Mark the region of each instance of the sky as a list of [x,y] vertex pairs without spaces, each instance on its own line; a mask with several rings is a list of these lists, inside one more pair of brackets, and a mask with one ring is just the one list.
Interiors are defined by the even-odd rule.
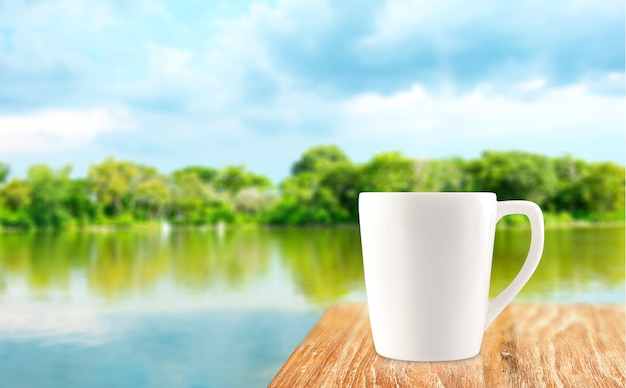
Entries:
[[158,167],[164,174],[189,165],[211,166],[242,165],[277,182],[289,176],[291,165],[310,147],[322,144],[338,144],[355,163],[363,163],[379,152],[398,151],[411,158],[479,157],[484,150],[519,150],[557,156],[568,154],[591,161],[611,160],[623,165],[625,156],[624,2],[620,0],[526,1],[443,1],[410,0],[364,1],[283,0],[267,1],[203,0],[0,0],[0,161],[11,165],[11,176],[24,177],[29,166],[42,162],[58,168],[71,163],[75,176],[84,176],[90,166],[110,156]]

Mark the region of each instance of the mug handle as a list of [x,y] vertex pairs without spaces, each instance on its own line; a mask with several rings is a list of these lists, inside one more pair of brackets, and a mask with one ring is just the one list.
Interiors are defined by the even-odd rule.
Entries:
[[513,299],[519,292],[531,277],[538,265],[543,251],[544,241],[544,228],[543,215],[539,206],[533,202],[525,201],[512,200],[510,201],[499,201],[497,204],[497,212],[496,223],[502,218],[507,215],[520,214],[527,216],[530,222],[531,230],[531,239],[529,251],[526,259],[522,267],[517,275],[511,283],[498,295],[489,301],[488,305],[485,328],[487,328],[493,321]]

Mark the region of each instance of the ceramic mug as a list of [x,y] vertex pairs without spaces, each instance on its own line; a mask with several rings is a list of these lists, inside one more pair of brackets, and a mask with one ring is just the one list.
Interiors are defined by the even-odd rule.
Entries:
[[[484,331],[517,294],[529,279],[539,263],[544,243],[543,215],[539,206],[532,202],[518,200],[498,201],[495,193],[478,192],[466,193],[364,192],[359,195],[359,219],[367,301],[374,345],[378,354],[393,359],[411,361],[442,361],[469,358],[479,354]],[[488,297],[496,224],[500,218],[511,214],[523,214],[529,218],[531,229],[531,241],[528,256],[520,271],[509,286],[491,301]]]

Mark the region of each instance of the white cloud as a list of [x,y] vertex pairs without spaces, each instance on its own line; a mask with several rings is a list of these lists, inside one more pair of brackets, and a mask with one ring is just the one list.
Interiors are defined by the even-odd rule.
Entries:
[[343,118],[340,127],[366,135],[374,136],[387,134],[420,133],[440,127],[438,113],[444,106],[436,103],[434,96],[428,94],[421,85],[416,84],[408,91],[399,93],[389,96],[383,96],[376,93],[371,93],[357,96],[349,99],[343,103],[342,114]]
[[26,301],[15,301],[5,300],[0,307],[0,336],[18,339],[46,339],[57,342],[76,343],[94,345],[100,343],[110,332],[109,324],[104,321],[99,313],[89,306],[56,305]]
[[109,131],[132,128],[134,124],[125,109],[114,109],[92,108],[94,109],[75,110],[49,109],[26,115],[0,116],[0,152],[12,153],[27,152],[55,151],[73,149],[88,145],[100,134]]
[[[375,46],[407,41],[418,31],[427,32],[429,39],[438,39],[442,33],[451,36],[463,32],[471,35],[473,29],[495,28],[500,31],[519,31],[521,36],[534,36],[532,29],[539,26],[556,30],[563,27],[563,20],[578,20],[578,18],[613,18],[623,13],[623,2],[617,0],[598,2],[594,0],[578,0],[562,2],[525,2],[521,8],[517,2],[499,2],[491,0],[475,0],[470,3],[456,0],[443,0],[435,2],[426,0],[388,0],[375,19],[375,28],[370,35],[363,40],[363,44]],[[461,40],[467,39],[462,35],[458,35]],[[472,24],[472,30],[466,28]]]
[[534,91],[539,90],[545,87],[546,85],[546,80],[543,78],[537,78],[525,82],[519,83],[518,86],[519,90],[522,92]]
[[624,96],[592,93],[593,85],[580,84],[567,87],[543,90],[544,80],[532,80],[517,87],[534,92],[531,99],[519,94],[510,95],[502,94],[495,95],[484,92],[490,87],[478,87],[472,91],[461,95],[452,95],[431,93],[418,84],[413,85],[410,90],[388,96],[373,94],[360,95],[346,100],[342,105],[341,121],[339,127],[356,136],[382,137],[398,135],[424,143],[424,135],[430,133],[445,133],[451,137],[466,138],[496,136],[539,136],[548,132],[559,132],[574,136],[578,134],[601,133],[621,134],[624,126]]
[[[528,13],[522,12],[514,5],[501,4],[488,0],[479,0],[473,1],[469,4],[458,0],[444,0],[435,2],[426,0],[388,0],[381,11],[377,13],[374,22],[374,28],[370,34],[362,39],[360,43],[364,48],[378,48],[390,45],[423,44],[423,42],[416,43],[416,36],[426,37],[425,41],[432,42],[444,50],[462,49],[466,44],[468,34],[472,35],[472,30],[467,27],[476,24],[483,27],[492,27],[498,25],[498,29],[507,30],[512,20],[520,17],[526,17]],[[510,8],[517,8],[517,13],[510,12]],[[534,6],[531,4],[525,4],[525,9]],[[501,18],[506,19],[506,23],[499,22]],[[543,6],[544,13],[547,7]]]
[[193,52],[187,50],[150,43],[147,46],[149,54],[149,61],[150,71],[154,72],[156,76],[175,77],[173,78],[184,76],[189,77],[193,76],[189,63],[193,56]]

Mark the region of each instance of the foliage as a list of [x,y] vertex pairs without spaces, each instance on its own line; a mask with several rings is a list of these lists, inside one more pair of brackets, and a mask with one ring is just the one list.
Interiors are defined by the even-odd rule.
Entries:
[[609,162],[593,163],[584,171],[577,183],[576,187],[580,196],[581,208],[593,213],[606,213],[624,208],[625,182],[624,168]]
[[0,205],[11,212],[17,212],[21,210],[26,210],[30,205],[30,194],[31,188],[27,183],[27,182],[19,178],[13,178],[4,186],[0,192]]
[[64,204],[70,182],[69,174],[71,170],[70,165],[56,171],[43,164],[32,165],[28,171],[27,183],[30,189],[30,205],[28,208],[34,224],[40,227],[49,228],[59,228],[65,226],[70,223],[71,219],[70,214]]
[[98,207],[96,203],[93,199],[93,183],[87,179],[81,178],[69,181],[65,193],[62,204],[72,218],[79,224],[83,225],[91,223],[96,220],[98,213]]
[[200,181],[204,184],[210,184],[214,181],[218,174],[218,170],[210,167],[198,166],[190,166],[174,171],[172,174],[175,179],[185,175],[191,174],[197,176]]
[[334,224],[348,222],[356,222],[357,218],[356,199],[361,188],[360,179],[361,174],[360,167],[353,164],[338,146],[314,146],[304,153],[300,159],[292,167],[292,176],[286,179],[281,185],[281,198],[276,204],[269,218],[269,223],[292,225],[325,224]]
[[448,191],[452,192],[457,191],[469,191],[474,190],[473,176],[471,170],[473,166],[473,162],[469,162],[459,158],[451,158],[449,159],[425,160],[417,160],[416,165],[415,190],[430,192]]
[[0,184],[4,183],[8,176],[10,171],[10,168],[8,164],[0,162]]
[[[580,220],[602,221],[624,219],[625,173],[624,167],[611,162],[589,162],[566,155],[556,158],[520,151],[485,151],[479,158],[467,160],[455,157],[444,159],[413,159],[396,152],[387,152],[375,155],[364,163],[353,163],[339,147],[332,145],[320,145],[305,151],[292,167],[292,174],[281,182],[277,189],[268,177],[249,171],[243,166],[226,166],[220,169],[204,166],[189,166],[164,174],[153,167],[110,157],[90,167],[86,178],[70,179],[71,166],[67,166],[56,170],[44,164],[32,165],[25,179],[15,178],[6,181],[9,170],[8,164],[0,163],[0,225],[9,228],[61,228],[73,225],[95,225],[131,226],[138,222],[168,222],[179,225],[214,225],[220,223],[248,223],[290,225],[331,225],[358,222],[358,194],[364,191],[494,191],[500,200],[520,198],[536,201],[546,211],[546,220],[565,222]],[[508,223],[515,224],[518,220],[508,217]]]
[[171,194],[166,180],[159,177],[155,177],[144,180],[136,185],[133,196],[135,203],[134,205],[135,213],[139,219],[147,219],[151,220],[155,219],[162,218],[170,201]]
[[557,178],[553,160],[546,156],[523,152],[501,152],[487,151],[475,162],[473,167],[474,186],[477,191],[489,191],[497,193],[499,198],[503,200],[514,199],[525,199],[540,203],[544,203],[549,199],[553,197],[557,190]]
[[272,188],[273,184],[270,179],[265,176],[256,174],[246,171],[243,166],[227,166],[218,173],[215,179],[214,185],[218,190],[226,192],[231,196],[235,196],[239,192],[245,188],[255,187],[261,190],[268,190]]
[[300,159],[293,164],[292,169],[292,175],[297,175],[308,172],[311,173],[321,173],[336,164],[346,163],[350,162],[348,158],[340,148],[334,145],[321,145],[313,147],[306,151],[304,153]]
[[102,163],[91,166],[88,173],[88,178],[93,184],[94,193],[101,210],[108,216],[119,216],[123,214],[131,202],[130,197],[132,196],[133,184],[139,173],[137,165],[129,161],[117,161],[113,157],[109,157]]
[[398,152],[390,152],[376,155],[362,167],[363,179],[363,191],[413,191],[417,181],[416,166],[416,161],[410,158],[404,156]]

